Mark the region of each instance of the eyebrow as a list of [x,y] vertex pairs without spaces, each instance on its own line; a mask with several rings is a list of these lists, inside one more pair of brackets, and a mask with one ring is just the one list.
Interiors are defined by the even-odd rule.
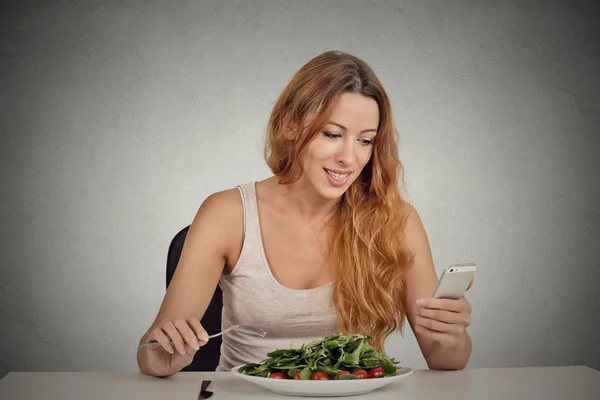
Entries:
[[[344,126],[335,122],[331,121],[327,122],[332,125],[334,125],[344,130],[346,130],[348,129]],[[365,129],[367,130],[363,130],[359,133],[373,132],[377,133],[377,129]]]

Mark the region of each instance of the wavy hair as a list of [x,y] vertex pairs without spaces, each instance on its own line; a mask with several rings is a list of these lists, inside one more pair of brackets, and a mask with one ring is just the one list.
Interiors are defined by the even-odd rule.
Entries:
[[400,187],[403,183],[404,175],[398,152],[398,135],[393,123],[390,102],[382,84],[368,64],[356,57],[339,51],[328,51],[310,60],[293,77],[277,100],[269,121],[265,144],[265,157],[267,164],[283,185],[295,182],[302,176],[302,160],[310,143],[326,124],[341,95],[345,93],[356,93],[375,100],[379,108],[380,120],[371,158],[357,179],[342,196],[330,220],[333,226],[333,234],[329,249],[328,262],[334,274],[335,280],[332,302],[338,314],[341,331],[346,334],[358,333],[372,336],[371,345],[383,352],[385,339],[396,330],[402,334],[407,309],[406,298],[405,271],[412,266],[413,258],[404,234],[405,223],[411,208],[401,195]]

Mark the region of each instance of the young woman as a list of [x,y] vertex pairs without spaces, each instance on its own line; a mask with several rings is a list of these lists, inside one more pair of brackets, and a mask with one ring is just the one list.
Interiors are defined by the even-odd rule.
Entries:
[[471,354],[471,341],[466,331],[470,323],[471,306],[467,300],[438,300],[429,298],[437,282],[428,240],[417,211],[401,197],[402,170],[389,99],[372,69],[361,59],[333,50],[317,56],[299,70],[278,99],[269,122],[265,151],[266,161],[275,176],[213,194],[202,203],[190,227],[177,269],[154,322],[139,343],[155,340],[159,343],[138,350],[137,359],[141,372],[156,376],[172,375],[191,363],[196,350],[208,341],[207,334],[199,322],[219,283],[223,291],[223,327],[235,324],[254,326],[268,332],[267,338],[258,338],[242,331],[232,331],[223,337],[219,370],[228,370],[237,365],[264,360],[268,351],[314,340],[337,332],[373,335],[372,345],[382,352],[385,338],[394,331],[402,331],[406,317],[413,330],[429,367],[433,369],[460,369],[465,367]]

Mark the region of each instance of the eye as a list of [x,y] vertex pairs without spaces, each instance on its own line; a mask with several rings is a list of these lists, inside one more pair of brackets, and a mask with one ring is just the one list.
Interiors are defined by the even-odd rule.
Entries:
[[358,140],[360,141],[362,145],[366,146],[370,146],[373,145],[374,141],[374,139],[364,138],[362,138]]
[[341,134],[329,132],[327,131],[322,131],[323,135],[330,139],[341,138],[342,136]]

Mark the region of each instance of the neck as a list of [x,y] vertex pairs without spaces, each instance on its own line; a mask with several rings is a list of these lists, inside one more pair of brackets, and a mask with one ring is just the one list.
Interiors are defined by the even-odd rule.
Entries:
[[275,183],[283,195],[286,203],[286,207],[294,214],[307,221],[316,221],[325,222],[331,217],[340,199],[328,199],[321,196],[309,186],[303,178],[294,183],[285,185],[278,184],[277,176],[275,179]]

